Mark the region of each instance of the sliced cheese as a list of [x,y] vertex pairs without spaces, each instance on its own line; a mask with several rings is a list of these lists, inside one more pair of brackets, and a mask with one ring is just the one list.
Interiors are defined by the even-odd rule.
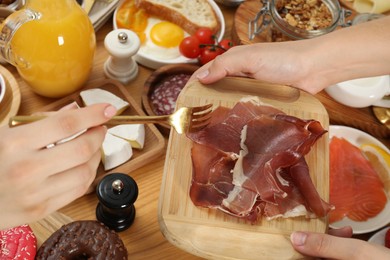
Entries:
[[353,7],[357,12],[362,13],[384,13],[388,11],[390,11],[390,1],[388,0],[354,0]]
[[106,171],[116,167],[126,162],[132,157],[133,153],[130,143],[123,139],[115,136],[107,132],[104,140],[102,146],[102,162]]
[[145,129],[143,124],[122,124],[124,125],[119,125],[108,129],[108,132],[113,135],[123,139],[129,142],[133,148],[140,149],[144,148],[145,136]]
[[121,114],[128,106],[129,108],[129,103],[117,96],[108,91],[96,88],[94,89],[90,89],[79,92],[85,106],[87,106],[99,103],[108,103],[116,107],[117,111],[117,115]]

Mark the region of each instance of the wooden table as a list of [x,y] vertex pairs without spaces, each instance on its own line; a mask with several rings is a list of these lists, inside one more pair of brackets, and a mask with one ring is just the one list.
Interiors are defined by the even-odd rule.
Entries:
[[[132,226],[126,231],[119,233],[125,244],[129,253],[129,259],[200,259],[197,257],[189,254],[175,247],[165,240],[159,229],[157,214],[158,202],[164,164],[164,156],[162,156],[139,169],[134,171],[130,174],[136,181],[139,187],[139,195],[135,204],[136,210],[136,219]],[[96,219],[95,214],[95,209],[98,202],[95,194],[89,194],[80,198],[67,206],[59,210],[62,213],[75,220],[90,219]],[[54,100],[38,96],[32,92],[20,77],[17,72],[12,66],[8,65],[7,69],[11,71],[16,78],[20,86],[22,98],[21,106],[19,110],[19,114],[29,114],[54,101]],[[103,42],[105,37],[112,29],[112,18],[97,32],[97,51],[95,57],[95,64],[89,80],[94,81],[100,79],[104,79],[103,65],[108,57],[108,54],[104,47]],[[129,92],[140,105],[141,103],[142,88],[145,80],[153,70],[140,66],[139,74],[135,80],[129,83],[126,87]],[[226,37],[229,37],[233,27],[234,13],[236,9],[221,6],[226,22]],[[388,138],[385,142],[390,146]]]

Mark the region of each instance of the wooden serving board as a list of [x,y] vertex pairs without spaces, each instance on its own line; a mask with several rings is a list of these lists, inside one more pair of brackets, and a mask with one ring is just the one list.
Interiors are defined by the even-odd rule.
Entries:
[[64,225],[69,223],[73,221],[74,220],[64,214],[57,212],[55,212],[50,215],[39,221],[29,224],[33,231],[37,239],[37,243],[38,249],[42,244],[42,243],[48,239],[53,233]]
[[[184,135],[180,135],[172,131],[169,139],[158,210],[160,228],[165,237],[173,244],[186,251],[204,258],[213,259],[298,259],[303,257],[291,247],[289,237],[292,231],[297,230],[306,231],[325,232],[327,228],[327,218],[315,219],[307,219],[302,217],[269,221],[263,219],[258,224],[254,225],[225,214],[220,211],[198,207],[194,206],[189,196],[189,192],[192,175],[192,163],[190,153],[192,142]],[[309,94],[290,87],[263,83],[256,80],[243,78],[226,78],[208,87],[202,85],[197,81],[189,83],[182,91],[177,102],[177,107],[203,105],[209,103],[214,104],[214,108],[218,106],[233,107],[243,96],[258,96],[262,101],[273,105],[288,114],[305,119],[315,119],[321,122],[325,129],[329,128],[328,115],[321,102]],[[311,174],[312,179],[321,197],[327,201],[329,197],[329,157],[328,134],[325,134],[314,146],[306,158]]]
[[[140,150],[136,149],[133,149],[133,155],[131,159],[123,164],[109,171],[105,171],[101,162],[97,172],[97,177],[87,193],[92,192],[101,179],[107,174],[112,173],[129,173],[143,166],[161,155],[165,150],[165,140],[163,136],[153,124],[145,124],[145,141],[144,148]],[[87,89],[98,88],[108,91],[121,98],[127,101],[131,105],[120,115],[145,115],[142,109],[132,97],[128,93],[122,84],[115,80],[107,79],[105,80],[100,80],[97,82],[93,82],[79,91],[62,99],[56,101],[42,108],[40,111],[55,111],[66,105],[75,101],[81,106],[83,104],[80,96],[80,92]]]

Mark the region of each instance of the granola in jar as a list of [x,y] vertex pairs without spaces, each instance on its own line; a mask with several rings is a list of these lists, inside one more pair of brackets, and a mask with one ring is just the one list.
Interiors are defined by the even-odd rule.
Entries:
[[339,26],[349,26],[350,22],[345,19],[350,13],[340,6],[339,0],[261,0],[263,6],[254,19],[250,21],[248,38],[252,39],[257,35],[261,35],[261,37],[267,41],[282,41],[313,38],[328,33],[334,30]]

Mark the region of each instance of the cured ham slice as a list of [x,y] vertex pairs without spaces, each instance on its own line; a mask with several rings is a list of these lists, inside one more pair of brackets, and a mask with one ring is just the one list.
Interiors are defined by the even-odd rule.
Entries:
[[383,210],[387,202],[387,197],[384,190],[384,186],[375,170],[364,156],[361,150],[343,138],[333,137],[330,143],[330,202],[335,206],[335,210],[330,212],[329,219],[330,223],[341,220],[345,217],[355,221],[364,221],[377,215]]
[[320,198],[310,178],[308,167],[304,158],[314,143],[326,132],[316,120],[304,120],[285,114],[274,107],[262,104],[257,99],[247,99],[238,103],[231,109],[220,107],[213,111],[210,126],[198,132],[187,135],[194,142],[191,153],[193,165],[193,175],[190,191],[191,200],[197,206],[216,208],[229,214],[255,222],[263,215],[269,219],[280,217],[288,217],[304,215],[308,217],[316,216],[321,217],[325,216],[332,207]]

